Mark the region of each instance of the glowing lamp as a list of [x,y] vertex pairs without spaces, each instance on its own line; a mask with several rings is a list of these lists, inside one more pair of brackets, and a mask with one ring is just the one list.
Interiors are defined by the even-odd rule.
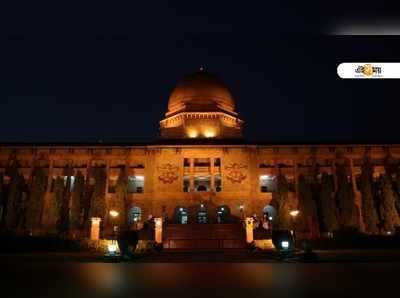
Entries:
[[107,250],[109,255],[115,255],[117,252],[117,244],[113,243],[109,243],[111,244],[108,244]]
[[198,135],[197,131],[192,129],[191,129],[187,131],[187,133],[190,139],[191,138],[196,138]]
[[112,210],[109,212],[110,216],[115,217],[116,217],[120,214],[116,211],[114,210]]
[[299,214],[299,210],[294,210],[289,213],[291,215],[289,216],[295,217]]
[[288,249],[289,247],[289,241],[282,241],[281,243],[281,247],[284,249]]
[[211,130],[206,130],[205,132],[204,130],[204,135],[206,138],[210,138],[215,137],[215,132]]
[[271,216],[268,218],[271,222],[273,219],[273,217]]

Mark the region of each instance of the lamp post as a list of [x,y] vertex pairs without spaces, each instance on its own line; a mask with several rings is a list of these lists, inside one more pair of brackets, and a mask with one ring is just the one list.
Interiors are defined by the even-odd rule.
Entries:
[[118,228],[116,224],[115,226],[115,220],[119,215],[119,213],[115,210],[110,210],[109,212],[109,216],[110,215],[112,219],[113,233],[113,239],[116,239],[117,232]]
[[296,236],[296,217],[298,216],[299,212],[299,210],[293,210],[289,212],[290,215],[292,219],[292,225],[293,229],[292,232],[294,245],[293,245],[295,248]]

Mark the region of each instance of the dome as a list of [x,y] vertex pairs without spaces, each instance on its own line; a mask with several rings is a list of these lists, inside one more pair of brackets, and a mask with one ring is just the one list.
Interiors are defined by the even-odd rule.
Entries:
[[181,112],[194,112],[199,111],[203,112],[210,111],[222,111],[236,115],[234,111],[235,107],[234,100],[228,88],[216,77],[203,70],[197,72],[186,76],[176,85],[169,98],[167,116]]

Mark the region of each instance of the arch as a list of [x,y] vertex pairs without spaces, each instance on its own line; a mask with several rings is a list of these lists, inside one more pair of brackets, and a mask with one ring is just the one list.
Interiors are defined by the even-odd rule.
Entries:
[[217,223],[229,223],[231,220],[231,214],[229,206],[225,205],[220,205],[222,206],[218,206],[216,212],[217,210]]
[[174,217],[174,221],[179,224],[187,224],[188,222],[188,211],[186,207],[181,206],[177,206],[175,209]]
[[128,215],[128,224],[130,225],[135,224],[139,222],[140,222],[141,218],[141,208],[137,206],[134,206],[129,210]]
[[207,189],[205,185],[200,185],[197,187],[197,191],[207,191]]

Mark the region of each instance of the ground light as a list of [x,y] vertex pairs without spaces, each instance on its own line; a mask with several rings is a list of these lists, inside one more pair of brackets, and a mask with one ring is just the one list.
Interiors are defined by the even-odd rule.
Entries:
[[116,242],[114,241],[116,240],[112,240],[112,242],[108,244],[107,249],[107,256],[108,256],[112,257],[117,255],[118,246]]
[[284,249],[288,249],[290,245],[289,246],[289,241],[282,241],[281,243],[281,247]]

